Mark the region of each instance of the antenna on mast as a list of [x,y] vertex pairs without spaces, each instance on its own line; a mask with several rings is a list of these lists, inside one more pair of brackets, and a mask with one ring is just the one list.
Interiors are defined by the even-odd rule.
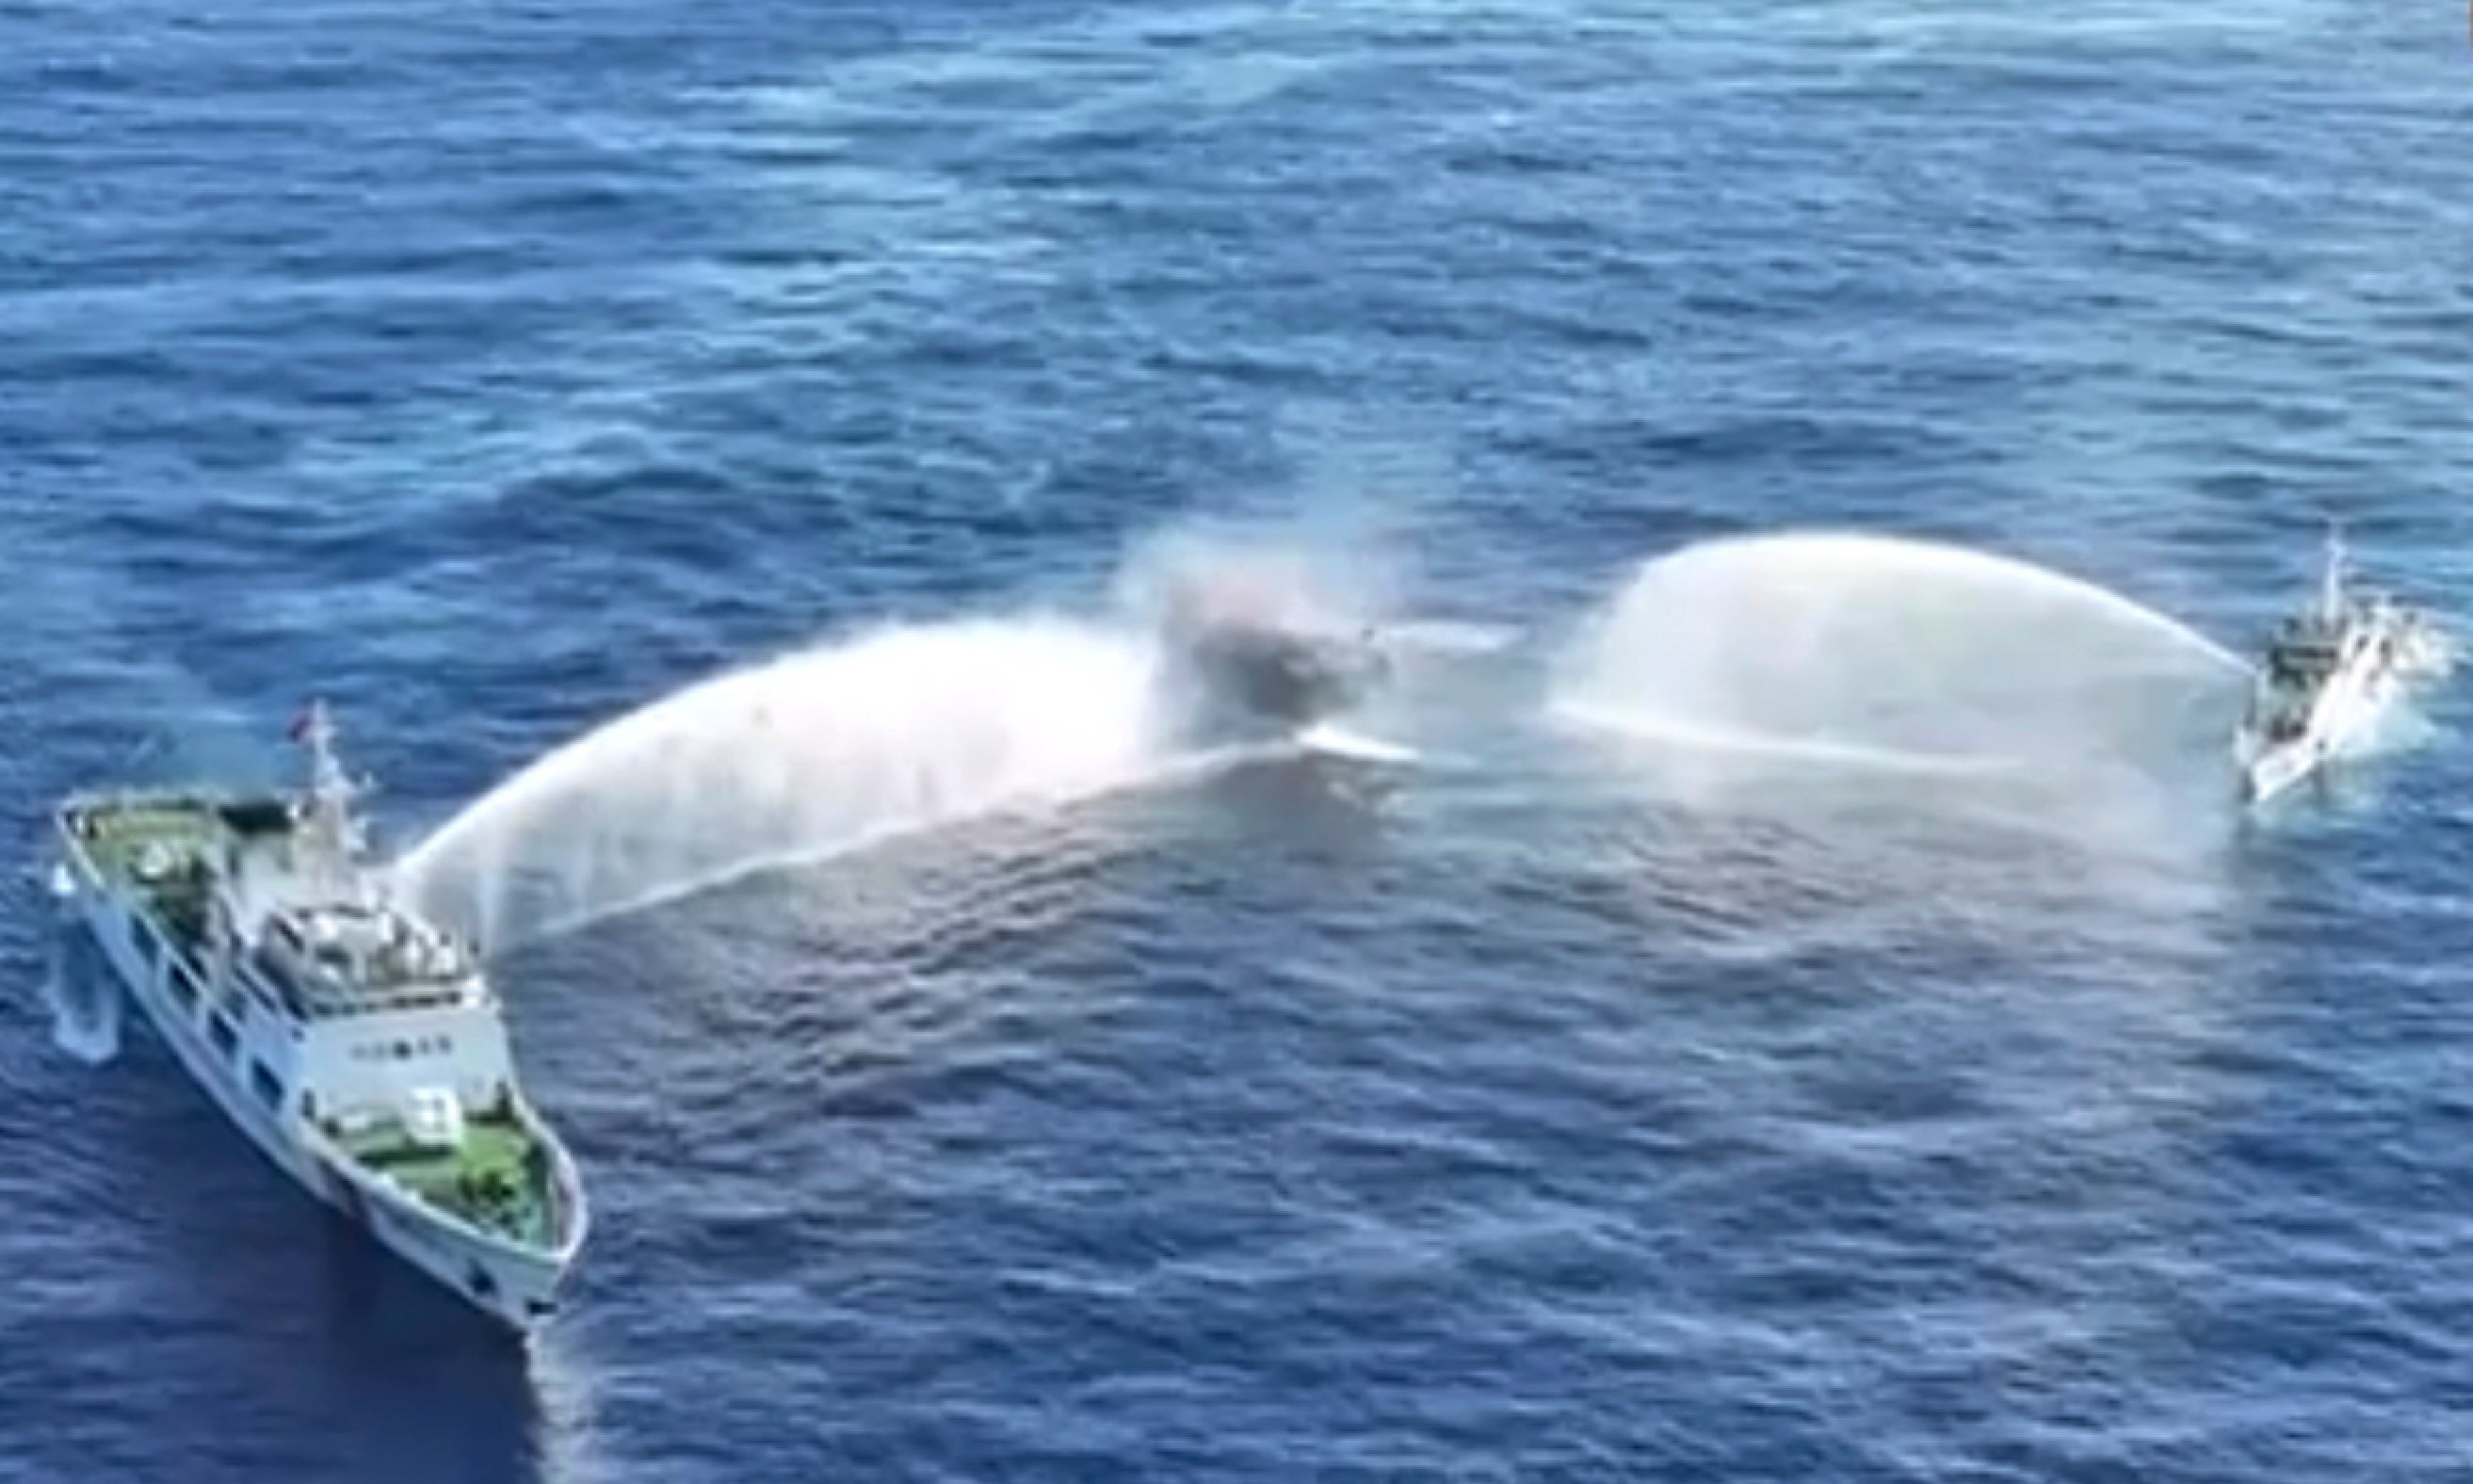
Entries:
[[333,751],[335,729],[324,698],[313,698],[288,730],[291,739],[307,747],[310,757],[310,774],[307,789],[309,823],[339,860],[348,861],[359,853],[363,844],[361,832],[350,812],[350,802],[366,789],[347,776]]
[[2329,624],[2337,623],[2343,614],[2347,551],[2341,518],[2330,515],[2328,518],[2320,598],[2322,616]]

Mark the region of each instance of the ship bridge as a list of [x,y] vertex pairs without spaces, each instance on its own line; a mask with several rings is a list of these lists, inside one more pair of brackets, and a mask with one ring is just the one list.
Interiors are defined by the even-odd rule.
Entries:
[[265,918],[255,955],[256,965],[310,1017],[382,1011],[475,1004],[487,997],[473,957],[462,944],[429,923],[388,902],[333,901],[281,906]]

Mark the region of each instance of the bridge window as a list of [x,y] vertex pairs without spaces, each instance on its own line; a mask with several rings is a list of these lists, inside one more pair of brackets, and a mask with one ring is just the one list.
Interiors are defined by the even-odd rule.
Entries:
[[176,966],[170,977],[170,991],[173,997],[184,1011],[194,1009],[198,992],[195,981],[186,969]]
[[391,1060],[408,1060],[449,1054],[455,1045],[450,1035],[428,1035],[405,1040],[355,1043],[348,1053],[354,1060],[379,1062]]
[[251,1065],[251,1083],[253,1090],[270,1111],[278,1111],[284,1098],[281,1084],[262,1063],[252,1058]]
[[228,1055],[234,1054],[236,1047],[236,1033],[231,1023],[219,1010],[209,1017],[209,1036],[215,1046]]

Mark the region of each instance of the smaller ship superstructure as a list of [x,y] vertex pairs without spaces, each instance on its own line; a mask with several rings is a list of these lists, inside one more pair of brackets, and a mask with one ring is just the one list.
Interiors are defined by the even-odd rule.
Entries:
[[2360,747],[2409,685],[2444,668],[2448,655],[2444,636],[2425,615],[2396,604],[2389,595],[2355,588],[2341,532],[2331,530],[2316,601],[2282,621],[2266,651],[2233,746],[2245,799],[2262,802],[2312,776],[2330,761]]
[[1172,593],[1163,625],[1176,678],[1204,720],[1239,732],[1307,727],[1358,706],[1390,679],[1391,665],[1377,631],[1369,626],[1350,626],[1309,605],[1301,595],[1274,584],[1239,575],[1195,581]]
[[56,886],[180,1064],[252,1144],[312,1194],[340,1209],[392,1252],[498,1321],[524,1330],[550,1313],[588,1232],[587,1201],[570,1153],[524,1095],[495,993],[468,945],[389,896],[350,803],[359,792],[337,763],[325,706],[314,703],[292,731],[309,754],[309,779],[301,791],[238,792],[200,786],[76,794],[58,807]]

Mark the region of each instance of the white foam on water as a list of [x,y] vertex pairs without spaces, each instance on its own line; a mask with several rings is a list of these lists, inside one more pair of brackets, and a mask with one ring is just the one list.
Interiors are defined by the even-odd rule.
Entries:
[[1518,637],[1516,631],[1507,626],[1444,619],[1407,620],[1387,626],[1381,632],[1383,643],[1396,651],[1451,656],[1497,654],[1509,647]]
[[114,1060],[120,1048],[123,1003],[117,981],[108,971],[82,974],[73,959],[70,928],[55,930],[54,945],[48,955],[41,996],[52,1017],[52,1040],[56,1047],[86,1065],[100,1065]]
[[1309,753],[1359,761],[1399,764],[1414,761],[1420,755],[1415,749],[1361,734],[1335,724],[1325,722],[1305,728],[1297,735],[1297,744]]

